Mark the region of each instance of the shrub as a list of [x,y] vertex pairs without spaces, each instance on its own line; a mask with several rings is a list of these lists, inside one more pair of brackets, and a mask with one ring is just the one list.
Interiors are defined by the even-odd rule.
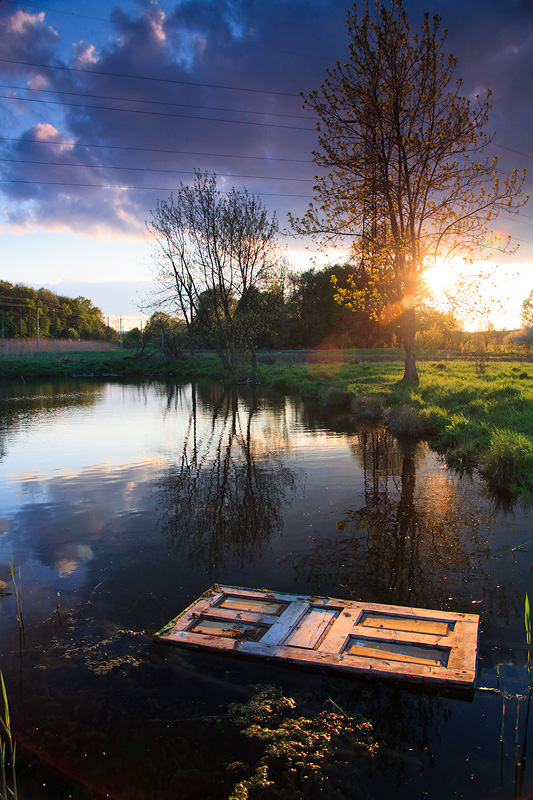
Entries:
[[350,395],[346,389],[340,387],[332,386],[327,388],[322,397],[322,403],[326,406],[349,406]]
[[449,421],[449,415],[445,410],[437,406],[430,406],[421,409],[419,413],[419,419],[426,433],[431,434],[437,434],[442,432],[445,428]]
[[493,487],[499,489],[508,489],[515,490],[519,487],[526,485],[533,490],[533,444],[530,439],[519,433],[506,429],[494,431],[491,437],[490,444],[483,460],[483,472]]
[[388,410],[387,419],[388,426],[391,432],[397,435],[405,435],[418,438],[422,436],[424,432],[424,428],[420,418],[420,414],[418,409],[408,405],[394,406]]
[[379,420],[382,419],[385,413],[384,398],[379,395],[370,396],[366,395],[358,395],[351,401],[351,410],[353,414],[359,418],[375,420]]
[[475,441],[465,441],[446,453],[445,457],[446,463],[449,467],[456,470],[461,473],[470,471],[479,466],[480,458],[480,453]]

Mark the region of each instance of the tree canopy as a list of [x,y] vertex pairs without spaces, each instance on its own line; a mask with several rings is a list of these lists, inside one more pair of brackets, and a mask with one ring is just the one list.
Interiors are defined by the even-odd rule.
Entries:
[[377,2],[372,17],[366,0],[358,17],[356,2],[348,14],[350,60],[342,66],[338,61],[321,88],[305,96],[305,104],[317,114],[320,150],[314,153],[315,163],[324,170],[316,179],[315,200],[302,219],[291,219],[296,232],[312,235],[323,247],[349,237],[356,266],[352,286],[338,290],[339,302],[366,312],[372,319],[388,321],[398,317],[405,353],[405,380],[418,380],[414,350],[416,328],[415,311],[423,271],[439,257],[450,257],[459,253],[469,260],[489,241],[501,248],[507,246],[490,235],[490,223],[501,211],[514,212],[520,207],[525,173],[501,175],[496,160],[482,156],[491,138],[484,130],[490,110],[490,92],[471,100],[461,95],[461,80],[454,81],[456,59],[444,50],[446,31],[441,29],[441,17],[424,14],[421,34],[412,33],[402,1]]
[[167,200],[160,200],[147,226],[154,241],[154,273],[159,289],[154,301],[154,306],[174,308],[185,321],[190,337],[200,336],[205,345],[214,348],[226,368],[231,368],[248,354],[255,365],[255,350],[257,338],[268,324],[267,315],[262,308],[260,290],[266,288],[275,276],[280,261],[276,238],[278,226],[275,214],[271,219],[260,200],[246,191],[220,192],[217,188],[216,176],[198,172],[192,186],[182,185],[178,191]]
[[74,298],[58,295],[46,288],[34,289],[19,283],[14,285],[7,281],[0,281],[0,335],[7,338],[37,336],[37,310],[38,312],[39,336],[72,339],[84,338],[89,339],[103,339],[108,337],[109,331],[104,321],[101,310],[88,299],[81,296]]
[[521,316],[523,326],[529,328],[533,327],[533,289],[522,303],[522,311]]

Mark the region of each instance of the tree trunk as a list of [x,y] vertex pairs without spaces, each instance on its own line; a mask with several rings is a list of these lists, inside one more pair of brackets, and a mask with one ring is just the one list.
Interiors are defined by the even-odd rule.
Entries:
[[400,327],[405,356],[404,374],[402,379],[404,382],[419,383],[419,377],[416,366],[416,359],[414,345],[415,334],[416,330],[415,319],[415,311],[413,307],[403,312],[401,319]]
[[232,366],[227,354],[222,348],[215,345],[214,349],[220,359],[224,369],[228,371],[231,371]]

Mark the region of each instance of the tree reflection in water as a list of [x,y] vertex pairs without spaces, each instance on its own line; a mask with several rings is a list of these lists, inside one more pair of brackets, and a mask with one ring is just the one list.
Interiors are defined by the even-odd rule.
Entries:
[[[230,562],[239,566],[253,562],[260,556],[263,545],[283,529],[283,507],[290,503],[298,483],[299,473],[283,463],[289,447],[288,426],[281,404],[277,415],[263,414],[254,391],[243,393],[236,388],[211,383],[205,386],[191,386],[188,427],[178,458],[157,484],[162,529],[176,551],[185,553],[193,564],[204,566],[209,572],[214,565],[218,569]],[[184,397],[179,398],[183,410]],[[206,420],[206,409],[211,412]],[[169,406],[173,398],[169,393]]]
[[318,584],[338,585],[343,595],[368,601],[444,609],[471,610],[473,599],[484,598],[484,614],[491,604],[498,604],[499,612],[509,613],[509,599],[500,586],[495,592],[498,578],[494,563],[488,569],[488,560],[502,557],[490,549],[492,515],[478,495],[446,470],[424,469],[423,463],[430,452],[427,444],[409,439],[396,439],[383,427],[356,433],[351,449],[364,474],[364,497],[361,505],[347,511],[346,516],[337,522],[336,535],[317,540],[311,553],[293,557],[293,564],[298,573]]

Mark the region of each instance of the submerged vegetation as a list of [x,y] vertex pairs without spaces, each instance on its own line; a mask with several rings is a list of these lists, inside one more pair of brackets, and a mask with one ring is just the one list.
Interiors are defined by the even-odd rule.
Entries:
[[372,725],[366,720],[349,717],[336,705],[311,717],[299,713],[296,701],[290,697],[286,697],[275,686],[257,686],[257,693],[245,704],[232,704],[229,709],[230,717],[244,736],[261,744],[263,749],[254,765],[239,762],[229,765],[228,770],[238,775],[247,775],[237,782],[228,800],[274,800],[278,798],[288,800],[304,797],[334,798],[338,792],[329,786],[329,780],[337,770],[353,770],[353,760],[357,751],[372,755],[378,747],[372,736]]
[[392,349],[354,350],[294,351],[259,355],[257,370],[227,376],[215,354],[204,353],[192,358],[168,359],[155,352],[140,354],[133,350],[64,354],[37,354],[31,357],[0,358],[0,375],[16,380],[22,386],[30,378],[127,377],[146,379],[198,380],[205,378],[255,383],[284,392],[296,392],[303,398],[341,409],[363,420],[384,422],[394,434],[428,439],[435,448],[444,454],[449,465],[461,471],[478,470],[494,489],[525,498],[533,496],[533,365],[516,360],[487,360],[484,372],[479,372],[475,360],[459,356],[437,357],[429,352],[419,358],[421,383],[413,386],[402,382],[401,351]]
[[[9,797],[15,800],[18,796],[15,764],[16,756],[16,744],[13,737],[11,726],[8,700],[3,675],[0,669],[0,686],[4,710],[2,715],[0,711],[0,800],[8,800]],[[11,782],[8,778],[8,770],[5,768],[8,767],[11,774]]]

